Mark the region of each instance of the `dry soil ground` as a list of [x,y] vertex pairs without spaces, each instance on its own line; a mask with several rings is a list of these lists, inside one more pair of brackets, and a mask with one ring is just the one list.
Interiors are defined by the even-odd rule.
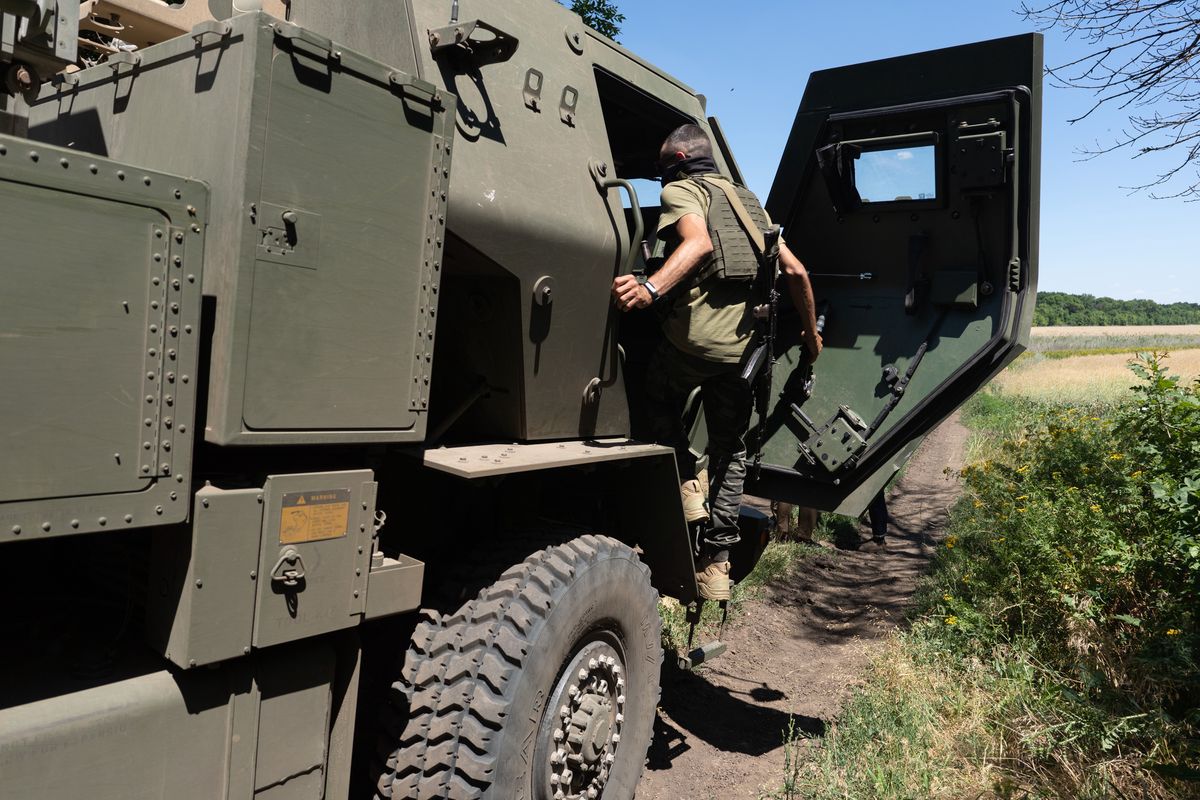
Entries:
[[806,560],[796,574],[768,588],[761,598],[748,603],[738,621],[724,632],[730,651],[697,673],[666,672],[662,700],[648,762],[636,800],[702,800],[758,797],[762,791],[777,788],[783,776],[783,738],[791,716],[797,729],[811,735],[815,746],[837,715],[841,703],[885,637],[903,621],[904,611],[947,520],[947,512],[958,492],[957,473],[962,461],[967,432],[955,415],[930,434],[889,496],[891,523],[887,545],[874,551],[832,549]]

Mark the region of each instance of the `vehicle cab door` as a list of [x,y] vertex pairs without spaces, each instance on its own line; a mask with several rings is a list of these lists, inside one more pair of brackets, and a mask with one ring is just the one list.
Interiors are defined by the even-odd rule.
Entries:
[[760,469],[751,472],[752,493],[852,515],[860,513],[927,433],[1025,349],[1032,320],[1037,266],[1042,37],[1029,34],[817,72],[810,77],[767,203],[790,248],[808,268],[824,327],[824,351],[812,369],[806,367],[799,339],[800,324],[783,287],[771,391],[750,429],[750,453],[761,447]]

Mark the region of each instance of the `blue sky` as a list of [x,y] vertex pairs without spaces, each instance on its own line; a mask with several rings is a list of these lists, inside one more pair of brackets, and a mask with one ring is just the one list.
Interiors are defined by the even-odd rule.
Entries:
[[[623,1],[618,4],[626,17],[620,42],[708,96],[708,112],[719,117],[750,187],[765,199],[810,71],[1025,32],[1035,29],[1014,12],[1019,1],[871,0],[851,4],[840,3],[691,0],[678,3]],[[1083,90],[1055,89],[1046,81],[1043,110],[1040,288],[1123,298],[1150,298],[1161,302],[1200,301],[1200,203],[1156,199],[1122,188],[1146,182],[1157,175],[1156,164],[1120,152],[1087,161],[1076,152],[1081,148],[1110,141],[1126,123],[1118,109],[1105,109],[1082,123],[1067,124],[1091,105],[1091,95]],[[1047,30],[1045,47],[1047,64],[1058,65],[1083,53],[1085,44]]]

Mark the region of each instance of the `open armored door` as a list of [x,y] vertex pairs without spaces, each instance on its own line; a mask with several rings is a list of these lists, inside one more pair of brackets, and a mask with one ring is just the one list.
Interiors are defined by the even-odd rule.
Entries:
[[824,352],[811,372],[804,365],[795,313],[781,309],[773,381],[763,417],[752,421],[750,450],[761,440],[761,466],[749,490],[757,494],[848,514],[860,513],[926,434],[1024,349],[1032,317],[1036,283],[1042,38],[1030,34],[818,72],[809,81],[766,207],[811,275],[819,311],[825,315]]

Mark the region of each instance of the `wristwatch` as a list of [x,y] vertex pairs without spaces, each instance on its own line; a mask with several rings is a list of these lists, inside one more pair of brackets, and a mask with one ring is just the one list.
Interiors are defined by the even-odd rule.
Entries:
[[657,301],[660,297],[659,293],[653,283],[647,278],[643,277],[639,278],[639,283],[646,288],[652,298],[652,302]]

